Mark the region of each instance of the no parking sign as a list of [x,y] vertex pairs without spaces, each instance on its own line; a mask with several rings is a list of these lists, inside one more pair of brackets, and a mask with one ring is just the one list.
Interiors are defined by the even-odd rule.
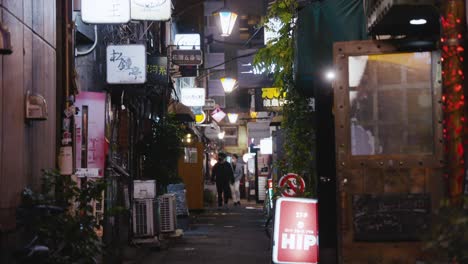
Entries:
[[319,241],[318,228],[317,201],[313,199],[280,197],[276,202],[273,251],[273,262],[279,264],[294,263],[311,264],[315,264],[319,262],[318,253],[318,239]]
[[279,186],[282,190],[282,196],[289,197],[294,197],[304,192],[305,188],[305,183],[303,179],[303,178],[296,174],[292,173],[288,173],[288,174],[282,177],[279,181]]

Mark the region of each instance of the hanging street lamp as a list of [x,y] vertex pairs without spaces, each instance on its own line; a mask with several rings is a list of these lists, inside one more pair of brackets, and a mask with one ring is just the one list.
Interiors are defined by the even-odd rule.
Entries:
[[218,14],[220,18],[221,30],[221,36],[226,37],[230,35],[232,31],[238,15],[235,13],[226,8],[226,0],[224,0],[224,6],[218,13]]
[[231,124],[235,124],[237,122],[238,118],[238,114],[236,113],[229,113],[227,114],[228,116],[229,121]]
[[234,88],[237,81],[235,78],[228,77],[224,77],[220,79],[221,82],[224,90],[227,94],[228,93],[232,92]]

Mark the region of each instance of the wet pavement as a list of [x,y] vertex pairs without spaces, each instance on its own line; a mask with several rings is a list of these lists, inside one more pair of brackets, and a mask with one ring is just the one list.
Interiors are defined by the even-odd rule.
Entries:
[[[232,263],[251,264],[271,263],[271,256],[270,241],[265,232],[263,227],[264,219],[261,206],[254,204],[244,204],[242,206],[219,210],[215,208],[211,208],[207,209],[201,213],[193,214],[186,220],[187,222],[183,235],[177,238],[170,238],[164,241],[161,248],[155,249],[140,249],[135,260],[124,263],[138,263],[145,264],[160,263],[171,264],[194,263],[219,263],[228,264]],[[183,218],[178,221],[184,221]]]

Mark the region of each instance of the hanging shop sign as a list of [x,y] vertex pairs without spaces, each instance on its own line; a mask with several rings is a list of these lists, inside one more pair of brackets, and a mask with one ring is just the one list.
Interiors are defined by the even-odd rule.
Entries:
[[203,107],[203,109],[204,111],[213,110],[215,109],[216,103],[214,99],[208,98],[206,100],[205,98],[205,103]]
[[255,90],[255,109],[258,111],[281,111],[283,107],[286,102],[286,92],[281,92],[280,88],[274,87],[269,87]]
[[173,63],[180,66],[201,65],[203,61],[202,58],[203,58],[201,50],[189,50],[177,49],[172,51],[171,58]]
[[75,159],[77,170],[75,174],[79,176],[94,177],[103,177],[105,162],[105,111],[106,93],[89,92],[80,92],[76,98],[75,106],[79,108],[78,112],[75,116],[75,142],[77,146],[76,148]]
[[83,21],[89,24],[117,24],[126,23],[130,21],[130,0],[98,0],[100,1],[92,0],[81,0],[81,13]]
[[146,79],[146,50],[144,45],[108,45],[106,51],[107,79],[107,83],[112,84],[138,84],[145,83]]
[[159,83],[167,83],[168,81],[168,70],[167,72],[168,61],[167,57],[159,56],[148,56],[147,59],[146,72],[146,77],[148,82]]
[[195,115],[195,121],[197,124],[201,124],[205,122],[206,120],[206,116],[205,112],[201,112],[196,114]]
[[205,89],[203,88],[181,88],[181,101],[184,105],[194,107],[200,107],[204,105],[205,103]]
[[303,178],[296,174],[292,173],[288,173],[288,174],[282,177],[279,181],[279,186],[282,190],[282,195],[286,197],[294,197],[299,195],[300,194],[304,193],[305,189],[305,182]]
[[131,0],[131,19],[136,20],[166,21],[171,18],[171,7],[172,5],[171,0]]
[[178,48],[179,49],[185,50],[200,49],[200,45],[201,41],[200,34],[176,34],[175,37],[174,43]]
[[226,113],[219,108],[217,108],[211,112],[211,116],[215,121],[219,123],[220,122],[226,117]]
[[291,198],[281,197],[276,201],[275,220],[274,232],[273,253],[272,258],[274,263],[290,263],[315,264],[319,262],[318,253],[319,236],[318,229],[317,201],[313,199],[297,198]]

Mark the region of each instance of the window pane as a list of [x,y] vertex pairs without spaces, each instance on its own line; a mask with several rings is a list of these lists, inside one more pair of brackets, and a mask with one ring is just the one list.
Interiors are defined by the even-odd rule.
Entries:
[[197,155],[197,148],[193,148],[185,147],[184,150],[184,162],[187,163],[197,163],[198,156]]
[[349,85],[351,137],[351,155],[411,154],[428,154],[433,153],[433,116],[431,70],[431,52],[419,52],[417,53],[405,53],[362,56],[352,56],[348,57],[349,69]]

